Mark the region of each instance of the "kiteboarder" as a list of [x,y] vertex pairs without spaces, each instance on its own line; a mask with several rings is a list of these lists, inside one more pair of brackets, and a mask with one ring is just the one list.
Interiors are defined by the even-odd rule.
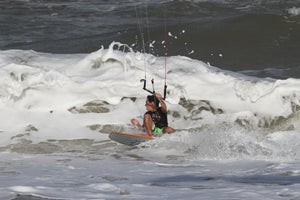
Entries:
[[[155,95],[151,95],[147,96],[146,102],[145,106],[147,111],[144,116],[143,125],[143,126],[139,123],[137,119],[131,119],[131,124],[138,126],[142,131],[145,128],[149,136],[160,136],[164,133],[174,133],[175,131],[174,129],[168,126],[167,115],[167,107],[165,103],[162,98],[162,95],[158,93],[155,93]],[[161,107],[158,107],[160,103]]]

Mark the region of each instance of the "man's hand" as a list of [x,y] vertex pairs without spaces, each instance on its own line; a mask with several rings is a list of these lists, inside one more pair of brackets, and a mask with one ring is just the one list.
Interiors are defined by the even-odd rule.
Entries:
[[162,95],[158,93],[155,93],[156,98],[158,98],[160,100],[162,97]]

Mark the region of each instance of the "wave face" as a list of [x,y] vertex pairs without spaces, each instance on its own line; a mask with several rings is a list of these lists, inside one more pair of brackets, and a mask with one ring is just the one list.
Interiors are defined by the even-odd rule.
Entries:
[[[113,142],[108,141],[108,134],[113,130],[124,130],[131,128],[130,119],[135,117],[141,120],[145,111],[144,105],[145,97],[149,94],[142,89],[141,78],[147,77],[147,87],[152,88],[150,79],[154,79],[156,92],[163,93],[164,77],[165,70],[164,66],[165,58],[133,51],[126,45],[114,42],[107,49],[103,48],[89,54],[54,54],[23,50],[8,50],[0,52],[0,102],[1,110],[0,117],[3,122],[0,127],[2,137],[0,144],[2,151],[10,150],[20,152],[41,153],[65,152],[86,149],[94,149],[89,145],[101,142],[110,146]],[[242,158],[277,159],[299,159],[300,80],[292,78],[284,79],[259,78],[225,70],[211,66],[201,61],[181,56],[167,57],[167,78],[168,92],[166,102],[168,106],[169,124],[178,131],[172,135],[167,135],[148,144],[151,148],[142,150],[165,152],[169,155],[170,151],[176,156],[181,156],[193,158],[222,159]],[[95,148],[92,152],[96,153]]]
[[299,67],[300,26],[299,19],[299,0],[287,0],[283,1],[275,0],[263,1],[243,0],[198,0],[192,1],[188,0],[172,1],[159,0],[149,1],[126,1],[122,2],[116,1],[90,0],[88,5],[80,0],[54,2],[50,0],[45,0],[41,3],[36,1],[20,1],[2,0],[0,6],[1,17],[0,50],[20,49],[59,54],[89,53],[96,51],[103,45],[107,48],[113,40],[129,45],[136,51],[142,52],[141,32],[138,25],[138,20],[142,26],[145,40],[152,45],[146,50],[156,56],[164,56],[164,49],[163,41],[167,32],[167,40],[168,56],[175,56],[180,55],[211,63],[211,65],[238,72],[242,71],[247,74],[262,77],[287,78],[291,77],[300,78]]

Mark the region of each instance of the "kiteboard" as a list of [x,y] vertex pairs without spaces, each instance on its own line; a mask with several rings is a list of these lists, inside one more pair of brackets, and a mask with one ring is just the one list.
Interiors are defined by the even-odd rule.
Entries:
[[110,133],[109,137],[110,139],[125,145],[132,146],[139,145],[139,144],[153,139],[153,137],[152,136],[144,135],[134,134],[119,132],[117,132],[113,131],[115,132]]

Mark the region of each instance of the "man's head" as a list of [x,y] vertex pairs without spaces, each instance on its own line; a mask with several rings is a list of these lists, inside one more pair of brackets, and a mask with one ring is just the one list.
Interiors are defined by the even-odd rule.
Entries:
[[159,104],[159,100],[153,95],[149,95],[148,97],[147,95],[146,103],[145,105],[147,110],[150,111],[154,111],[158,108]]

